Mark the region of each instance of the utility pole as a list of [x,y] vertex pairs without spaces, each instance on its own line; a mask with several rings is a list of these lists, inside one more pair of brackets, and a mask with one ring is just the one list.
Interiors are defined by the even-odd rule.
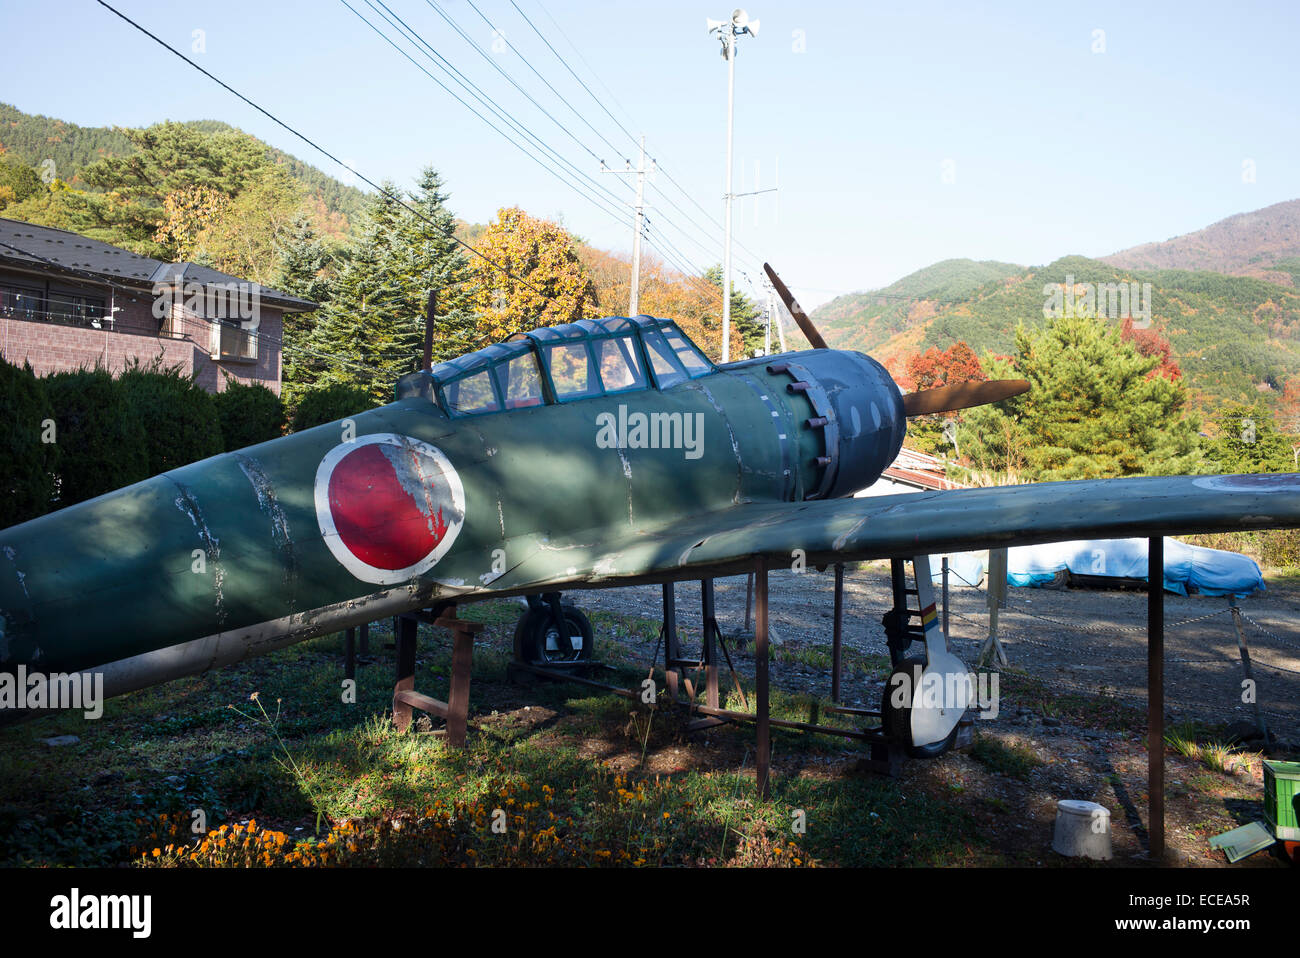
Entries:
[[423,356],[423,369],[428,370],[432,368],[432,354],[433,332],[436,314],[436,291],[430,286],[427,299]]
[[722,43],[722,56],[728,61],[728,96],[724,209],[725,221],[724,234],[722,363],[729,362],[731,275],[732,192],[733,164],[733,139],[735,60],[735,45],[738,37],[745,34],[756,36],[760,21],[750,21],[744,9],[736,9],[728,21],[706,20],[709,32],[717,32]]
[[607,169],[602,162],[602,172],[625,175],[635,173],[637,177],[637,184],[634,223],[633,256],[630,285],[629,310],[628,317],[639,315],[639,279],[641,256],[641,239],[644,227],[644,188],[646,172],[653,172],[655,165],[652,161],[649,171],[646,166],[645,139],[643,134],[640,138],[640,157],[638,167],[633,171],[629,161],[625,170],[619,171]]

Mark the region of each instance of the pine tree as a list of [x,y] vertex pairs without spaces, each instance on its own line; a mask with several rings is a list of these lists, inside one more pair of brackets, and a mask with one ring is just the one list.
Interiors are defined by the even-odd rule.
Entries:
[[[759,322],[761,311],[760,306],[737,289],[733,278],[731,294],[730,319],[733,331],[732,335],[733,359],[742,359],[750,356],[765,345],[766,337],[765,326]],[[721,293],[723,285],[723,270],[721,265],[713,265],[705,271],[704,278]],[[742,346],[738,355],[735,349],[735,336],[740,336]],[[720,299],[715,307],[720,321],[722,306]]]
[[1030,392],[999,404],[970,410],[962,421],[962,449],[982,468],[1000,472],[1018,468],[1026,478],[1044,481],[1135,475],[1177,474],[1206,471],[1197,437],[1198,422],[1183,415],[1188,398],[1184,383],[1148,374],[1160,364],[1157,357],[1143,357],[1132,344],[1122,341],[1118,328],[1093,318],[1060,317],[1036,332],[1021,325],[1016,334],[1017,359],[985,362],[991,378],[1024,378],[1032,384]]
[[416,191],[406,197],[418,216],[394,199],[398,190],[390,182],[371,201],[365,213],[359,237],[342,263],[316,324],[305,344],[311,353],[296,361],[293,394],[310,385],[345,385],[365,387],[376,400],[390,401],[397,378],[420,367],[422,357],[427,299],[431,288],[437,293],[439,322],[435,329],[434,362],[469,350],[470,318],[465,306],[468,269],[464,253],[449,236],[454,224],[437,172],[426,168]]

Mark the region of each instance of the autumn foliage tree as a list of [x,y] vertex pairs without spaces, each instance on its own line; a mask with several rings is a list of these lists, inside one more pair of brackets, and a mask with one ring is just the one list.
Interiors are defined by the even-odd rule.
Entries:
[[1174,357],[1171,343],[1155,328],[1136,328],[1131,317],[1125,317],[1121,330],[1121,341],[1132,343],[1141,356],[1157,358],[1158,365],[1151,370],[1148,376],[1160,376],[1171,381],[1182,379],[1182,370]]
[[[638,295],[638,313],[675,320],[685,334],[715,360],[721,355],[721,282],[713,283],[706,278],[690,277],[669,267],[652,253],[643,250]],[[581,245],[578,253],[596,289],[596,303],[601,315],[624,315],[629,307],[631,267],[630,257]],[[733,323],[730,352],[734,357],[744,357],[747,345],[741,324]]]
[[[915,354],[906,359],[905,376],[917,390],[933,388],[970,381],[986,381],[987,377],[977,356],[965,341],[958,341],[944,351],[935,346],[922,353]],[[960,421],[960,413],[917,417],[909,424],[908,437],[910,447],[929,454],[945,454],[951,452],[957,454],[955,425]]]
[[476,287],[471,299],[477,314],[477,333],[481,345],[501,341],[518,332],[588,318],[596,313],[596,290],[578,254],[574,239],[559,224],[532,216],[518,207],[502,208],[479,241],[478,248],[486,258],[475,258],[472,267]]

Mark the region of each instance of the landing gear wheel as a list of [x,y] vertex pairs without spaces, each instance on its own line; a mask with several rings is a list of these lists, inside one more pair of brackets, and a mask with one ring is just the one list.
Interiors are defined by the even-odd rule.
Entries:
[[588,619],[577,607],[565,604],[562,608],[566,619],[568,635],[561,637],[548,607],[533,608],[524,613],[517,625],[514,638],[515,654],[522,662],[537,665],[586,661],[592,659],[594,648],[594,631]]
[[932,758],[940,756],[952,748],[957,738],[959,726],[955,726],[944,740],[921,746],[912,744],[911,721],[911,694],[907,695],[908,703],[900,706],[893,701],[896,689],[900,688],[895,677],[901,674],[907,678],[901,687],[911,692],[915,689],[915,677],[925,665],[920,657],[908,657],[901,660],[892,672],[883,692],[881,705],[882,727],[886,738],[902,746],[910,758]]

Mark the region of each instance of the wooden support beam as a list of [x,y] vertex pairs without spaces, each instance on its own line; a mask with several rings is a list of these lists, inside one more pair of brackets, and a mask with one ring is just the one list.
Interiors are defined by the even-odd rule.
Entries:
[[452,673],[447,716],[447,741],[452,746],[461,747],[465,745],[468,716],[469,693],[474,631],[461,627],[470,623],[459,623],[453,631],[453,650]]
[[412,709],[410,703],[403,700],[400,693],[413,690],[416,653],[418,622],[413,618],[406,616],[395,617],[396,670],[396,679],[393,703],[393,722],[398,731],[403,732],[409,728],[412,718]]
[[1164,789],[1165,776],[1164,723],[1164,643],[1163,536],[1149,538],[1148,551],[1148,759],[1149,766],[1148,797],[1148,834],[1149,856],[1152,861],[1162,861],[1165,853]]
[[[485,627],[481,623],[462,621],[455,616],[455,605],[441,608],[441,614],[435,617],[422,611],[403,615],[397,618],[397,680],[394,691],[393,706],[394,724],[400,733],[410,728],[413,708],[444,718],[447,723],[446,735],[449,744],[462,748],[465,742],[468,722],[468,706],[474,636]],[[449,701],[445,702],[416,691],[414,687],[417,630],[420,620],[451,630],[453,638],[453,651]]]
[[765,801],[769,796],[770,760],[770,714],[768,657],[769,651],[769,622],[767,561],[761,556],[756,560],[755,582],[756,604],[755,627],[755,663],[757,742],[756,770],[758,794]]

